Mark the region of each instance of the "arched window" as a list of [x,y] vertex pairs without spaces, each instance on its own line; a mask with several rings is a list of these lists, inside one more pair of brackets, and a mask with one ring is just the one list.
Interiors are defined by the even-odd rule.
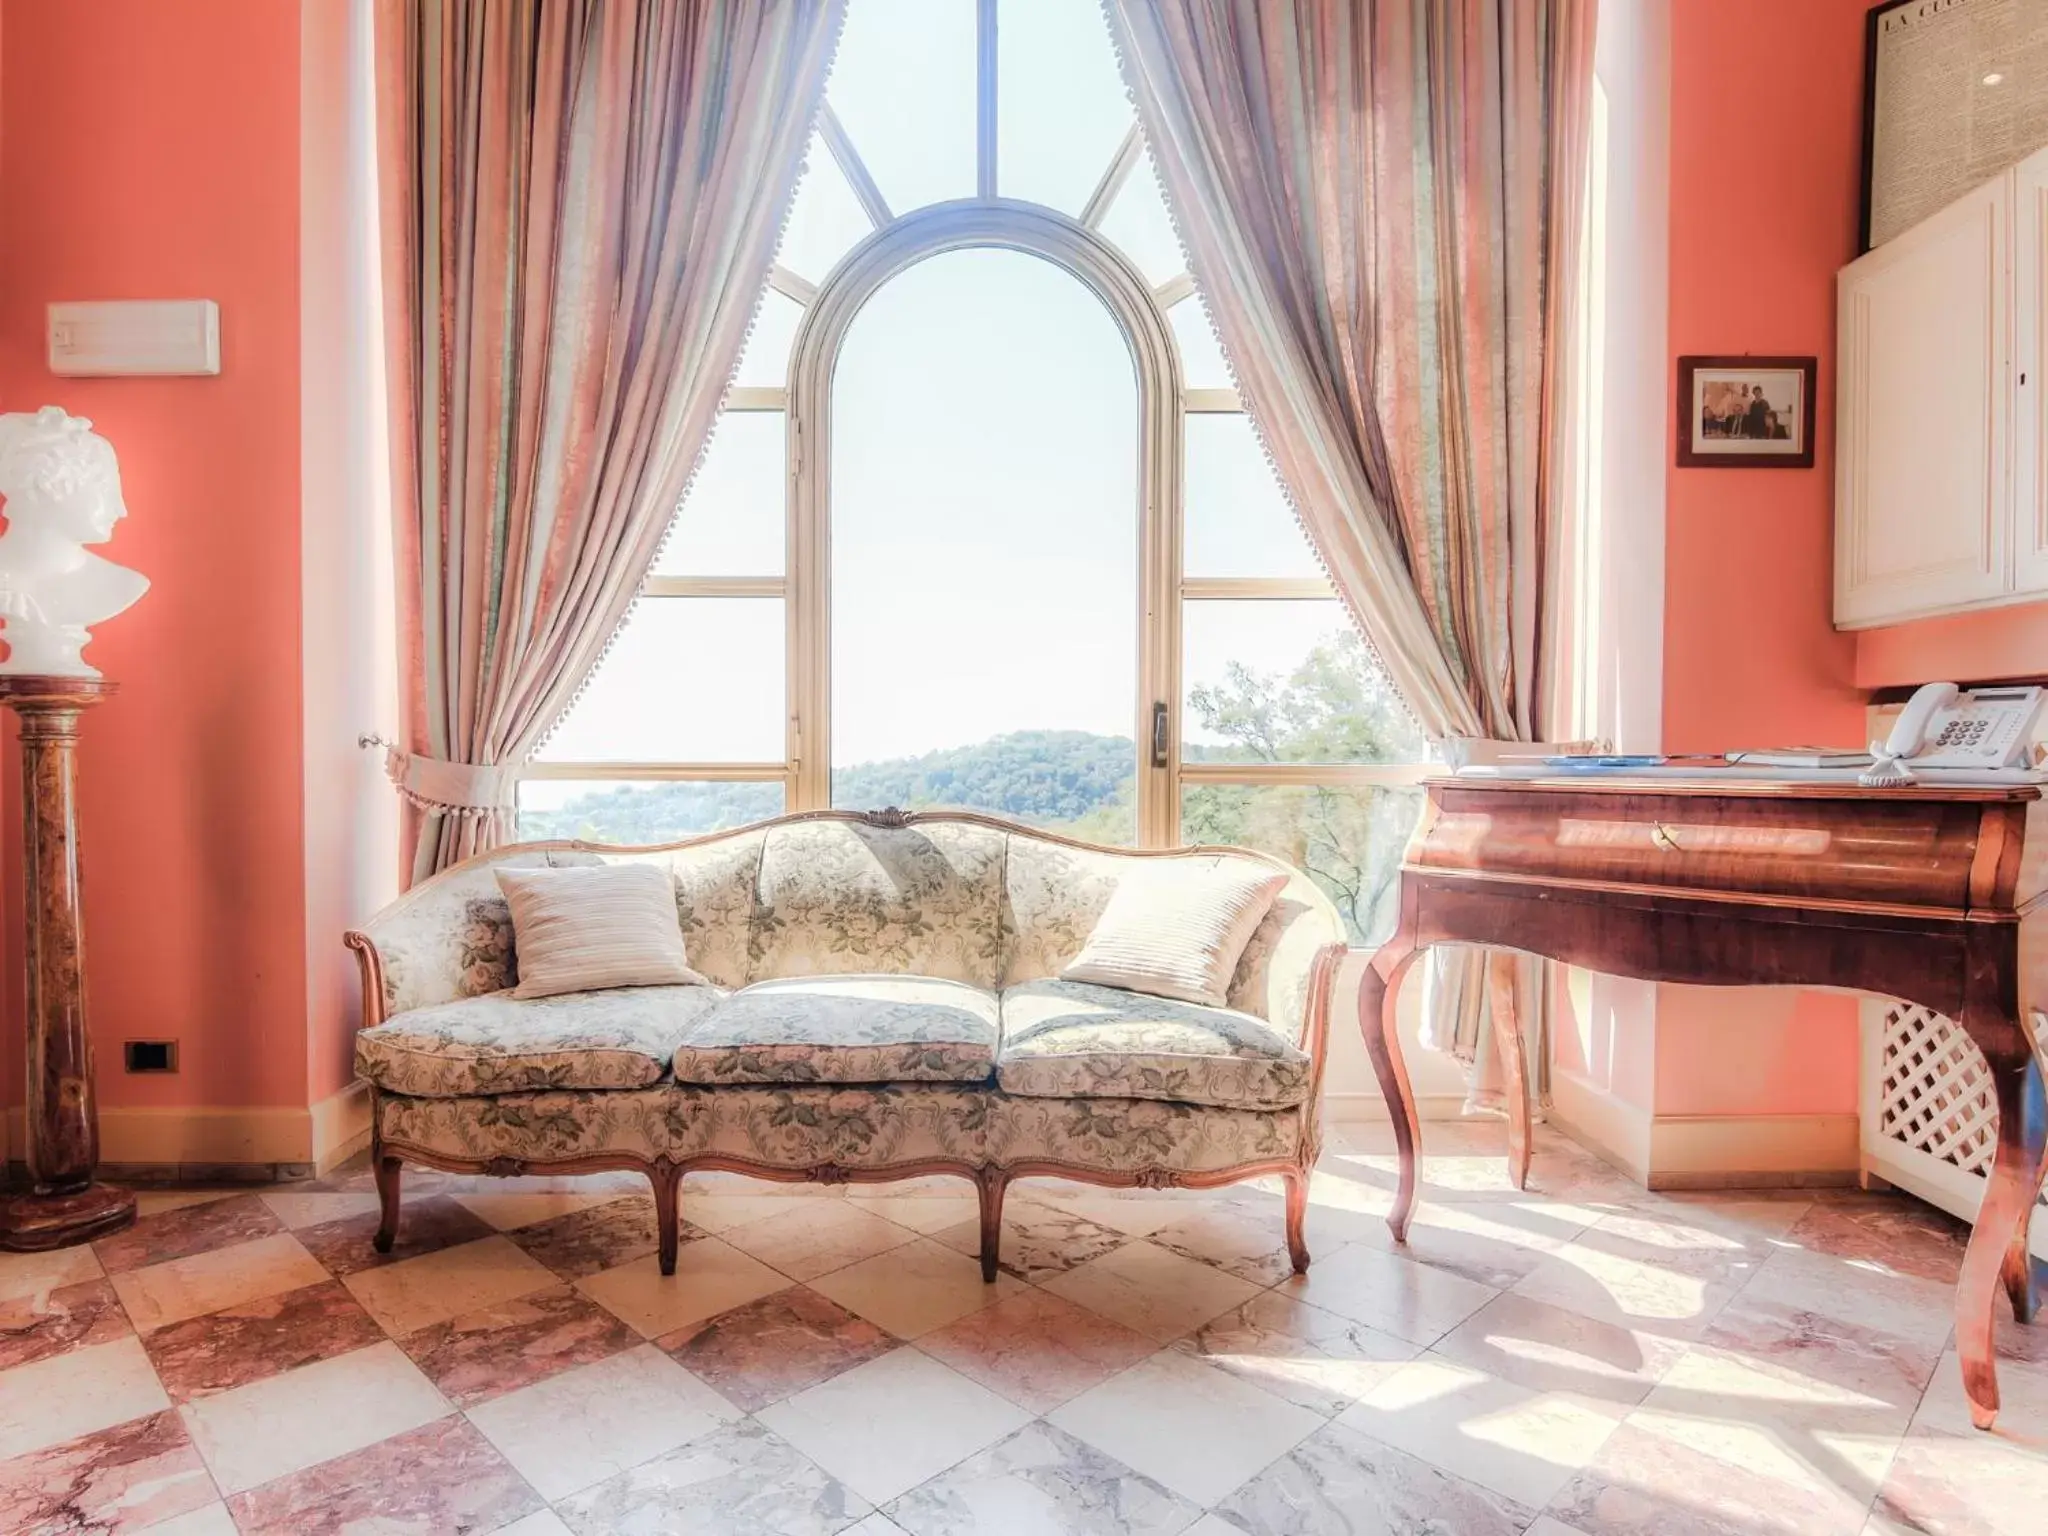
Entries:
[[1386,923],[1385,897],[1411,818],[1420,741],[1323,577],[1233,390],[1120,79],[1097,0],[855,0],[775,270],[727,405],[669,543],[613,648],[521,784],[523,832],[653,842],[803,807],[951,805],[987,810],[1101,842],[1249,842],[1308,866],[1366,936]]

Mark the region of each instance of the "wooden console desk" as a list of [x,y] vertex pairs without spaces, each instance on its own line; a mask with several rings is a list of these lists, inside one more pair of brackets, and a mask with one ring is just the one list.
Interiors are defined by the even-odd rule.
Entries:
[[1993,1349],[1994,1309],[2002,1289],[2022,1321],[2033,1321],[2036,1275],[2027,1247],[2027,1223],[2043,1181],[2042,1117],[2023,1112],[2034,1048],[2025,1015],[2048,1005],[2048,805],[2035,787],[1866,789],[1848,785],[1738,780],[1558,776],[1541,779],[1436,778],[1426,785],[1427,803],[1401,868],[1397,932],[1372,960],[1360,997],[1360,1024],[1393,1120],[1400,1160],[1399,1192],[1389,1223],[1404,1242],[1414,1206],[1419,1125],[1395,1026],[1397,984],[1420,952],[1441,943],[1520,951],[1623,977],[1701,984],[1829,987],[1889,995],[1930,1007],[1957,1021],[1988,1059],[2000,1114],[2000,1134],[1988,1188],[1962,1267],[1956,1299],[1957,1345],[1974,1422],[1988,1429],[1999,1405]]

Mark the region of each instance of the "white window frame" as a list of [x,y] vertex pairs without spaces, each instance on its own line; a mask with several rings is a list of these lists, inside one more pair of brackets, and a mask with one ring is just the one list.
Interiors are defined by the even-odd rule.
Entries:
[[[789,812],[831,805],[831,418],[833,374],[846,335],[865,303],[889,281],[929,257],[973,247],[1012,250],[1049,261],[1087,286],[1115,319],[1130,351],[1138,389],[1138,670],[1134,719],[1137,846],[1179,845],[1182,785],[1388,787],[1417,784],[1427,773],[1423,764],[1324,764],[1182,761],[1182,600],[1322,600],[1336,595],[1323,578],[1187,577],[1183,570],[1185,415],[1244,413],[1234,389],[1186,389],[1168,309],[1195,301],[1196,284],[1185,272],[1154,286],[1097,228],[1144,155],[1140,131],[1131,128],[1078,218],[1044,206],[997,196],[996,0],[978,0],[977,196],[895,215],[830,106],[821,109],[818,134],[873,226],[820,283],[777,265],[768,285],[805,307],[793,344],[786,387],[735,387],[725,409],[784,413],[786,450],[784,574],[754,576],[649,576],[642,589],[646,598],[779,598],[785,603],[787,729],[781,762],[534,762],[520,770],[530,780],[782,782]],[[1161,707],[1167,720],[1165,762],[1156,762],[1151,748],[1153,717]]]

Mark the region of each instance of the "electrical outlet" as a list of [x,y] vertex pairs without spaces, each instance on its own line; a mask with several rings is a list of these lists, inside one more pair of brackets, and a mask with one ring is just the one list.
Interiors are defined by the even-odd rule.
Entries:
[[178,1046],[176,1041],[129,1040],[123,1042],[124,1066],[127,1073],[175,1073],[178,1069]]

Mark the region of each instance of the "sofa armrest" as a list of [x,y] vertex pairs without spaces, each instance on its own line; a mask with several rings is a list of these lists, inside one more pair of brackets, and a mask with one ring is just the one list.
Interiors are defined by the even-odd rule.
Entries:
[[363,981],[362,1027],[370,1027],[399,1013],[508,988],[516,982],[516,961],[509,909],[498,886],[495,871],[501,867],[563,866],[604,862],[599,855],[565,845],[515,846],[457,865],[413,888],[343,938],[357,957]]

